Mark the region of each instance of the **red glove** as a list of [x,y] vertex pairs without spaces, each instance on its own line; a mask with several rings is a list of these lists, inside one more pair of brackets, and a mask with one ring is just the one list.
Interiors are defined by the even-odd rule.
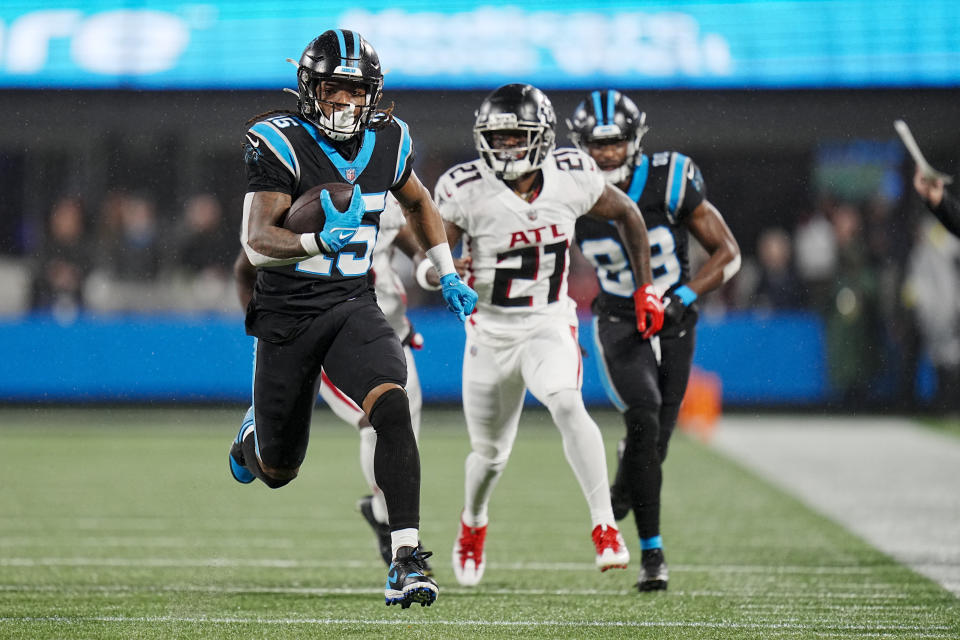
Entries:
[[[648,283],[634,291],[633,295],[637,320],[637,328],[644,339],[649,339],[662,328],[664,317],[664,306],[652,285]],[[647,319],[649,313],[649,324]]]

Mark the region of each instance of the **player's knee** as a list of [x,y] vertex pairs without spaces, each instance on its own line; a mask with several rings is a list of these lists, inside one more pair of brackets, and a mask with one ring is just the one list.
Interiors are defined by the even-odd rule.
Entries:
[[650,407],[635,407],[625,411],[624,418],[627,429],[627,438],[629,442],[633,442],[647,450],[658,449],[659,441],[659,413],[657,409]]
[[569,422],[575,418],[582,417],[587,414],[580,391],[575,389],[570,389],[557,392],[551,394],[546,398],[544,403],[547,407],[554,421],[559,424]]
[[261,466],[263,473],[263,481],[270,489],[278,489],[288,484],[297,477],[300,468],[287,469],[269,468]]
[[406,393],[401,387],[392,387],[381,393],[374,402],[368,413],[369,421],[378,434],[386,430],[401,428],[412,429],[409,406]]

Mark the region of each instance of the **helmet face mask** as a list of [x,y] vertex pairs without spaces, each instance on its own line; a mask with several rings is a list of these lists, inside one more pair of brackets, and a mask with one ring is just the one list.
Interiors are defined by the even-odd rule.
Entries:
[[[377,53],[369,43],[356,32],[343,30],[328,30],[307,45],[298,64],[298,107],[304,117],[318,126],[325,135],[336,141],[344,141],[356,135],[367,126],[381,99],[383,78]],[[325,89],[322,83],[330,83],[350,95],[359,96],[363,92],[363,101],[337,102],[324,99]]]
[[594,151],[605,146],[620,142],[626,142],[626,151],[622,163],[612,168],[602,168],[607,183],[616,185],[628,181],[642,149],[641,141],[643,136],[649,129],[645,122],[646,116],[629,98],[614,90],[592,91],[577,107],[571,119],[567,119],[567,125],[570,130],[570,138],[574,145],[597,159]]
[[531,85],[509,84],[499,88],[486,97],[477,113],[473,132],[476,147],[480,156],[500,179],[515,180],[538,169],[555,145],[555,115],[549,99],[540,91]]

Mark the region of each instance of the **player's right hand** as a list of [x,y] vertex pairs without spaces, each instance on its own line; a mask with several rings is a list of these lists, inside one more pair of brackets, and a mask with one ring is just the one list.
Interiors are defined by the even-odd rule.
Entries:
[[327,190],[321,192],[320,201],[325,217],[324,227],[322,231],[316,234],[318,243],[326,253],[337,253],[350,241],[358,229],[365,210],[365,205],[359,185],[354,185],[354,190],[347,211],[341,212],[334,206]]
[[456,313],[461,322],[465,322],[465,317],[474,311],[478,298],[478,294],[470,287],[464,283],[456,273],[450,273],[445,275],[440,279],[442,296],[447,304],[449,310]]
[[637,328],[644,339],[649,339],[662,328],[664,317],[664,307],[652,284],[648,283],[634,291],[633,295],[637,320]]

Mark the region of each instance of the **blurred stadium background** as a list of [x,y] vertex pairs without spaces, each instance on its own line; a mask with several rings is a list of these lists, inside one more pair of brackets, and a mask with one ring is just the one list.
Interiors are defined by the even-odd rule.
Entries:
[[[490,89],[509,81],[529,81],[548,92],[562,121],[589,88],[624,89],[649,115],[645,150],[680,150],[702,167],[710,196],[739,239],[746,266],[726,288],[705,298],[696,362],[709,389],[719,380],[725,407],[947,411],[960,394],[937,394],[960,367],[957,243],[932,224],[910,185],[912,165],[894,134],[892,120],[905,118],[933,165],[955,175],[960,169],[960,5],[949,0],[932,0],[918,12],[910,2],[847,0],[788,2],[523,2],[369,2],[354,6],[330,2],[6,1],[0,7],[0,214],[0,352],[0,400],[7,402],[242,402],[248,397],[250,351],[231,281],[244,184],[240,147],[246,119],[265,110],[296,105],[281,89],[294,83],[292,59],[313,36],[330,27],[356,28],[375,45],[386,69],[385,100],[409,123],[417,144],[416,170],[429,187],[450,164],[475,157],[470,133],[474,109]],[[459,329],[436,306],[440,298],[409,287],[415,320],[428,345],[419,362],[427,402],[456,402],[459,394]],[[576,262],[571,287],[585,314],[595,286],[584,263]],[[590,365],[585,394],[592,405],[606,402]],[[924,331],[917,317],[932,312],[945,331]],[[932,310],[917,307],[930,287],[942,303]]]

